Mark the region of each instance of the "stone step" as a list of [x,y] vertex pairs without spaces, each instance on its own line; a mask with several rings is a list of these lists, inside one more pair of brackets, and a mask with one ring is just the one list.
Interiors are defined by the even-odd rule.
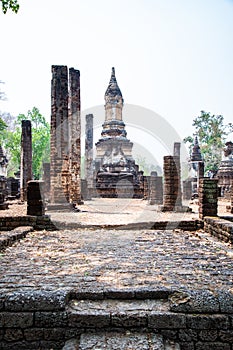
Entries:
[[74,339],[68,340],[62,350],[180,350],[180,345],[167,340],[165,341],[161,335],[154,333],[136,333],[127,331],[120,333],[113,332],[91,333],[85,333],[81,335],[80,340]]

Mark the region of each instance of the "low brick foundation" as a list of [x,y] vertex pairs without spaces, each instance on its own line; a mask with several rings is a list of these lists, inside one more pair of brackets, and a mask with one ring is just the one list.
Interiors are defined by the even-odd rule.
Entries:
[[104,291],[96,293],[77,293],[73,291],[31,291],[11,293],[0,297],[0,349],[62,349],[69,339],[74,339],[78,346],[82,334],[92,333],[93,338],[99,334],[112,332],[125,334],[134,332],[147,333],[155,333],[178,344],[180,350],[202,350],[211,349],[232,350],[233,336],[233,294],[225,292],[195,291],[180,292],[165,290],[145,291],[138,289],[130,291]]
[[232,222],[228,220],[222,219],[218,217],[205,217],[204,220],[204,230],[212,235],[225,242],[233,243],[233,222]]
[[0,224],[0,231],[9,231],[22,226],[28,226],[32,227],[37,230],[45,229],[48,230],[56,230],[56,226],[52,223],[49,216],[48,215],[40,216],[34,216],[26,215],[28,216],[1,217]]

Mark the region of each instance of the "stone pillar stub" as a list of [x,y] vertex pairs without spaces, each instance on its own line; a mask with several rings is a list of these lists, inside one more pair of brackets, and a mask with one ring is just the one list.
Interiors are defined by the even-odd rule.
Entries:
[[143,176],[143,187],[144,191],[143,195],[144,195],[143,199],[145,200],[149,200],[149,197],[150,193],[149,195],[150,181],[150,176]]
[[180,153],[181,143],[179,142],[175,142],[174,145],[174,154],[173,152],[174,157],[180,157]]
[[81,109],[80,96],[80,71],[70,67],[69,72],[69,121],[69,125],[70,143],[69,147],[70,153],[70,163],[69,167],[70,175],[70,182],[69,186],[70,202],[73,204],[82,204],[81,193],[81,114],[80,107]]
[[191,211],[188,207],[182,205],[181,179],[180,170],[180,159],[179,155],[180,149],[180,143],[175,143],[174,148],[174,154],[177,154],[177,156],[164,156],[164,181],[163,200],[163,204],[160,208],[161,211],[169,211],[182,212]]
[[27,193],[27,215],[37,216],[41,216],[45,214],[45,211],[43,197],[43,188],[44,182],[42,181],[30,181],[28,182]]
[[67,180],[67,171],[68,149],[68,71],[66,66],[52,66],[51,98],[51,148],[50,177],[51,181],[50,184],[51,188],[50,193],[50,199],[51,203],[67,203],[67,193],[65,191]]
[[86,115],[85,136],[85,178],[87,182],[87,187],[88,197],[91,197],[91,193],[94,185],[93,177],[94,179],[93,166],[93,114],[90,114]]
[[22,201],[28,200],[27,199],[27,185],[28,181],[32,180],[32,140],[31,121],[29,120],[22,120],[22,124],[21,145],[21,153],[20,174],[20,197]]
[[206,216],[217,216],[218,206],[218,179],[213,179],[208,177],[204,177],[199,180],[199,215],[200,219],[202,219]]
[[184,181],[183,182],[183,200],[188,200],[189,202],[192,198],[192,180],[194,179],[189,178]]
[[160,205],[163,204],[163,185],[162,178],[161,176],[157,176],[157,172],[156,174],[152,172],[150,178],[150,203],[151,205],[158,204]]
[[204,170],[205,168],[204,163],[205,162],[202,161],[198,162],[198,175],[197,173],[198,180],[204,177]]
[[233,215],[233,179],[231,182],[231,190],[230,195],[231,205],[231,210],[230,211]]
[[45,200],[49,201],[50,199],[50,163],[46,162],[44,162],[43,165],[43,174],[42,178],[44,182],[44,188]]

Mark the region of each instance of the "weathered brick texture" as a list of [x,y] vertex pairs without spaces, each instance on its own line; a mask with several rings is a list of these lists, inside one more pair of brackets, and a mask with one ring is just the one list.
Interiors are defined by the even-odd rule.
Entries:
[[93,189],[94,182],[93,179],[94,176],[93,171],[93,115],[91,114],[87,114],[89,115],[86,115],[85,137],[85,177],[87,182],[87,186],[89,197],[91,193],[91,189]]
[[71,203],[80,204],[81,202],[81,177],[80,173],[81,169],[80,167],[81,163],[81,143],[80,139],[81,135],[81,127],[80,104],[80,71],[70,67],[69,72],[69,129],[69,167],[69,182],[68,186],[69,198]]
[[27,185],[28,181],[32,180],[32,140],[31,125],[31,121],[27,120],[23,120],[22,123],[21,145],[21,154],[20,175],[20,184],[21,200],[24,201],[27,199]]
[[68,152],[68,72],[66,66],[52,66],[51,98],[51,163],[50,167],[51,183],[51,203],[65,203],[67,200],[67,188],[62,187],[68,182],[67,177],[67,170],[68,162],[67,164]]
[[42,181],[29,181],[27,187],[27,215],[41,216],[45,214],[44,200],[43,195],[43,188],[44,182]]
[[163,202],[163,206],[162,210],[165,211],[173,211],[177,208],[182,206],[181,194],[180,173],[180,157],[178,156],[165,156],[164,159],[164,187]]
[[205,177],[199,180],[199,216],[202,220],[205,216],[217,216],[218,202],[218,179],[213,179]]

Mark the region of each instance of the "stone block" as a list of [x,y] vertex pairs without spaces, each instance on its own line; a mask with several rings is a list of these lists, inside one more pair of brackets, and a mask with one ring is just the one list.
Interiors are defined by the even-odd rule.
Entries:
[[67,313],[65,312],[41,312],[37,311],[39,312],[35,312],[35,326],[38,327],[62,327],[66,327],[68,324],[68,320]]
[[216,341],[216,340],[218,337],[218,330],[203,330],[199,332],[199,337],[201,341],[205,341],[212,342]]
[[62,291],[53,292],[47,291],[24,291],[22,292],[15,292],[7,295],[5,305],[6,310],[13,311],[54,311],[64,310],[67,302],[67,293]]
[[219,338],[221,341],[233,344],[233,330],[220,330],[219,333]]
[[69,321],[69,325],[70,327],[89,328],[101,328],[105,327],[110,326],[110,314],[108,313],[100,312],[95,314],[81,313],[82,312],[78,313],[73,312],[68,315]]
[[65,339],[65,335],[66,331],[65,328],[47,328],[45,329],[44,330],[44,339],[47,340],[63,340]]
[[185,315],[168,313],[165,312],[163,313],[152,312],[148,315],[148,326],[155,329],[169,329],[186,328],[186,322]]
[[195,350],[195,346],[193,342],[181,342],[179,343],[180,347],[180,350]]
[[26,341],[38,341],[44,339],[44,329],[42,328],[29,328],[24,330],[24,336]]
[[223,315],[187,315],[186,317],[187,323],[187,327],[195,330],[214,329],[220,329],[224,330],[229,328],[229,321],[227,316]]
[[114,312],[111,316],[111,325],[114,327],[133,328],[131,327],[146,327],[147,325],[147,314],[144,312],[140,312],[140,315],[138,312],[132,313],[134,312],[130,312],[128,313],[122,313],[114,314]]
[[41,347],[41,345],[40,341],[36,342],[29,342],[25,341],[21,340],[23,341],[10,342],[4,341],[0,341],[0,349],[9,350],[19,350],[44,349],[50,349],[50,347],[44,348]]
[[215,313],[219,312],[219,303],[218,299],[212,292],[208,291],[191,291],[187,292],[177,292],[172,294],[169,298],[170,306],[170,310],[174,312],[193,313]]
[[183,342],[187,342],[196,341],[198,340],[198,332],[194,330],[190,329],[183,329],[179,331],[178,336],[179,340]]
[[218,296],[220,307],[220,311],[223,313],[233,313],[233,294],[229,292],[221,291],[222,292],[218,292]]
[[20,329],[31,327],[33,324],[33,313],[29,312],[21,312],[17,313],[13,312],[4,312],[2,313],[3,321],[3,326],[7,328],[22,328]]
[[10,328],[12,329],[7,329],[5,330],[4,339],[5,340],[9,342],[12,342],[21,340],[25,337],[24,336],[22,329],[14,329]]
[[230,344],[219,342],[199,342],[195,345],[195,349],[198,350],[231,350],[231,348]]
[[79,345],[80,343],[79,339],[77,339],[73,338],[75,339],[70,339],[67,341],[66,342],[63,348],[61,349],[64,350],[78,350],[80,349]]

